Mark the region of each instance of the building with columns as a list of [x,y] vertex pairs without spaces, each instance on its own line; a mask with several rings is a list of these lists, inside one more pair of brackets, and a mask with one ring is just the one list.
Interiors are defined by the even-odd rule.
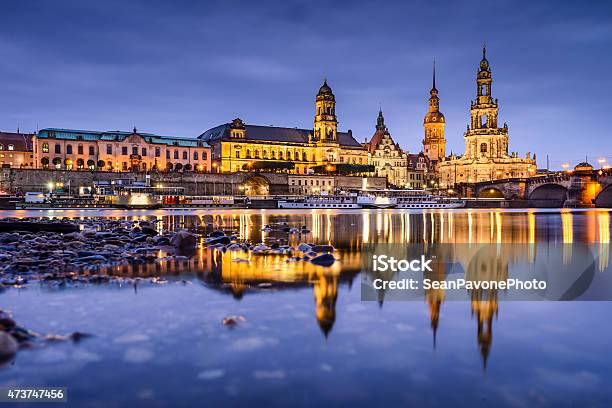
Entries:
[[373,165],[375,170],[375,175],[379,177],[385,177],[390,185],[402,188],[407,186],[408,160],[408,156],[392,138],[388,129],[384,121],[385,120],[381,109],[378,115],[376,129],[371,141],[363,143],[368,152],[368,158],[369,164]]
[[509,153],[508,148],[509,144],[508,127],[505,122],[502,127],[498,127],[498,100],[492,97],[492,73],[486,55],[486,48],[483,47],[483,52],[476,78],[476,99],[471,101],[470,114],[470,122],[464,135],[465,145],[465,153],[461,156],[452,155],[439,161],[437,167],[439,186],[443,188],[451,187],[458,183],[472,183],[506,178],[527,177],[534,175],[536,171],[536,158],[528,153],[523,159],[515,152]]
[[429,107],[428,111],[424,119],[424,127],[423,152],[433,164],[445,157],[446,142],[444,133],[445,129],[445,118],[439,109],[439,103],[438,90],[436,89],[435,62],[434,62],[432,90],[430,90]]
[[339,132],[337,126],[337,119],[335,110],[336,102],[332,90],[325,80],[316,96],[313,129],[290,128],[247,124],[237,117],[231,123],[227,123],[211,128],[200,135],[199,139],[212,146],[213,165],[217,165],[221,172],[236,172],[256,170],[280,170],[295,174],[309,174],[311,168],[322,165],[345,164],[361,165],[365,167],[368,163],[368,152],[353,136],[351,131]]

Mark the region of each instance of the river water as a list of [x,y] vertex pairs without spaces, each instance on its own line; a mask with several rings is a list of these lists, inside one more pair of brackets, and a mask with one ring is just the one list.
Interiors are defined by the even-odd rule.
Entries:
[[[282,210],[96,211],[50,211],[4,211],[0,216],[107,217],[133,219],[161,219],[160,229],[234,229],[242,238],[257,242],[282,239],[293,245],[303,242],[333,244],[340,260],[328,269],[303,262],[288,262],[281,255],[249,256],[200,248],[191,259],[117,268],[109,273],[130,277],[162,277],[166,284],[121,285],[109,284],[62,287],[35,283],[0,293],[0,308],[11,310],[17,323],[41,333],[89,332],[94,336],[77,343],[60,342],[20,351],[13,362],[0,368],[0,386],[67,386],[69,406],[200,406],[243,405],[442,406],[611,406],[610,368],[612,364],[612,327],[608,324],[611,302],[497,301],[447,301],[439,292],[411,301],[361,301],[362,245],[376,243],[405,244],[418,243],[593,244],[599,252],[595,275],[609,272],[610,211],[604,210],[567,211],[563,210],[506,211],[498,210],[401,211],[397,210]],[[292,227],[306,226],[310,232],[303,235],[261,231],[265,225],[286,223]],[[228,315],[244,315],[245,321],[232,328],[221,324]]]

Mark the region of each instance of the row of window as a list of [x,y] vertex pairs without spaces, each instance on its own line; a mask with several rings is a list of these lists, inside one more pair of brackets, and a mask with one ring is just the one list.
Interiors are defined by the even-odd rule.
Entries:
[[[262,153],[261,158],[265,159],[280,160],[295,160],[308,161],[306,152],[301,153],[297,152],[292,153],[291,151],[287,152],[285,156],[282,151],[278,151],[278,155],[275,151],[271,151],[269,158],[268,156],[268,152],[264,150]],[[251,158],[260,159],[260,150],[255,150],[252,155],[250,149],[246,149],[245,158],[249,159]],[[241,158],[240,150],[235,150],[235,158]],[[315,156],[313,153],[312,157],[312,161],[317,161]]]
[[[323,186],[327,185],[332,186],[334,181],[330,180],[323,180],[315,179],[317,180],[309,179],[311,180],[305,179],[307,180],[298,179],[297,181],[297,185],[302,185],[302,181],[304,186],[310,185],[311,186],[319,186],[319,185]],[[291,182],[292,185],[295,185],[295,179],[292,179]]]
[[[73,146],[70,144],[66,144],[66,154],[74,154]],[[113,154],[113,146],[110,144],[106,144],[106,154],[111,155]],[[42,143],[42,153],[49,153],[49,143]],[[61,154],[61,144],[54,144],[54,154]],[[127,156],[129,151],[128,146],[121,146],[121,155]],[[137,146],[132,146],[131,153],[133,155],[139,155],[139,149]],[[95,155],[95,146],[88,146],[88,155]],[[161,147],[155,147],[155,157],[161,157]],[[146,147],[142,147],[140,151],[141,156],[147,156],[148,152]],[[83,145],[77,145],[77,154],[82,155],[83,154]],[[183,160],[188,160],[189,156],[188,151],[183,151],[182,156]],[[193,160],[199,160],[199,152],[195,151],[193,153]],[[174,159],[179,159],[180,152],[178,150],[174,150]],[[171,159],[171,154],[170,150],[166,150],[166,158]],[[207,152],[202,152],[202,160],[207,160]]]
[[[126,171],[130,170],[135,171],[143,170],[141,171],[151,170],[155,168],[162,170],[154,164],[141,163],[130,166],[128,162],[122,162],[120,168],[117,162],[114,166],[112,161],[106,161],[100,160],[97,162],[91,159],[86,162],[82,159],[78,159],[74,162],[69,159],[63,160],[60,158],[54,158],[51,163],[48,157],[43,157],[41,160],[41,164],[44,169],[48,169],[51,165],[56,169],[60,169],[64,168],[67,170],[79,169],[80,171],[86,167],[90,170],[100,169],[111,170],[119,170]],[[204,172],[208,171],[206,165],[193,166],[189,164],[184,165],[180,163],[175,164],[171,163],[167,163],[165,167],[166,170],[182,170],[189,171],[193,169]]]
[[[7,150],[11,151],[15,150],[15,146],[12,144],[8,144],[7,149]],[[0,150],[4,150],[4,145],[2,144],[0,144]]]

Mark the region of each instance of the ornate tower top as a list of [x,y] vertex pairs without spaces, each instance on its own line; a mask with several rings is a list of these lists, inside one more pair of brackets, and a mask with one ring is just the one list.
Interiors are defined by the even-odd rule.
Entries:
[[489,67],[489,63],[487,59],[486,58],[486,45],[483,45],[483,54],[482,59],[480,63],[480,71],[490,71]]
[[384,117],[381,109],[380,108],[378,115],[377,121],[376,130],[380,131],[384,131],[386,128],[384,121]]
[[327,83],[327,79],[325,77],[323,85],[320,88],[317,95],[317,99],[319,99],[319,97],[331,97],[331,99],[334,99],[334,96],[332,90]]
[[425,117],[424,123],[432,123],[430,122],[444,123],[445,121],[444,115],[439,111],[439,102],[438,91],[436,87],[435,66],[435,61],[434,59],[433,72],[432,87],[430,91],[429,106],[428,112]]
[[432,87],[430,91],[429,105],[427,114],[425,115],[424,122],[425,137],[423,141],[424,153],[430,160],[435,161],[442,159],[445,155],[445,148],[446,142],[444,134],[445,122],[445,118],[439,109],[439,102],[438,91],[436,87],[436,82],[435,59],[433,63],[432,83]]
[[330,141],[335,142],[337,139],[337,120],[335,110],[335,98],[332,90],[325,79],[316,96],[315,108],[314,133],[315,139],[322,141]]

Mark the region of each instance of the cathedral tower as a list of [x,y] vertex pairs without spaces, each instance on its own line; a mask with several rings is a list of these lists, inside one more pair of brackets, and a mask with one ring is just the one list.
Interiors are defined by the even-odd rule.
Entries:
[[316,97],[316,113],[314,123],[314,135],[317,140],[324,141],[335,142],[337,139],[337,120],[335,112],[335,96],[325,80]]
[[444,134],[445,122],[444,116],[439,110],[439,100],[435,82],[435,63],[434,61],[433,82],[429,100],[429,108],[424,120],[425,137],[423,141],[424,153],[430,160],[437,161],[444,157],[445,157],[445,148],[446,142]]
[[471,102],[470,112],[471,120],[465,135],[466,151],[466,156],[472,159],[487,158],[500,158],[508,155],[508,129],[506,125],[502,128],[498,128],[498,100],[492,98],[492,75],[488,61],[486,58],[486,48],[483,46],[483,53],[476,79],[477,91],[475,100]]

